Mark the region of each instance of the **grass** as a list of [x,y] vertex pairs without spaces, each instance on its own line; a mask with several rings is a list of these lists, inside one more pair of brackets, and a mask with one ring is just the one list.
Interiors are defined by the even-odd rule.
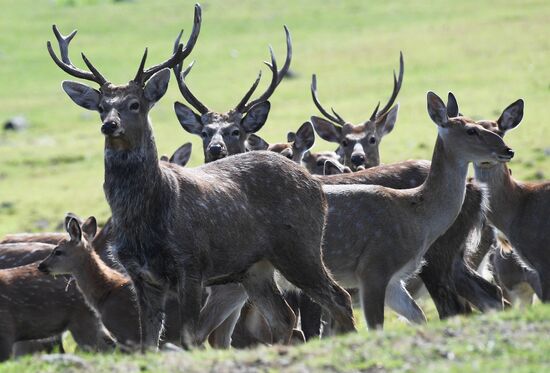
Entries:
[[369,332],[363,329],[356,334],[315,341],[299,346],[276,346],[237,351],[203,350],[140,355],[128,355],[118,354],[106,355],[78,354],[71,359],[28,357],[0,364],[0,373],[30,372],[84,372],[92,370],[99,372],[223,372],[304,372],[308,371],[355,372],[413,371],[454,372],[474,371],[491,372],[503,371],[526,372],[541,372],[550,369],[550,341],[546,337],[550,331],[550,306],[540,304],[526,310],[513,310],[497,313],[456,318],[442,322],[434,321],[425,326],[414,327],[393,321],[384,331]]
[[[443,96],[450,89],[457,95],[462,111],[477,118],[496,118],[507,105],[522,96],[527,102],[523,124],[505,139],[518,154],[511,165],[516,178],[530,180],[548,177],[550,134],[545,118],[550,90],[550,40],[547,36],[550,5],[546,0],[501,2],[497,5],[473,0],[424,2],[392,1],[325,1],[322,5],[311,0],[280,3],[248,0],[213,0],[203,4],[203,29],[191,58],[198,61],[188,81],[193,90],[210,108],[223,111],[233,107],[251,84],[267,53],[267,45],[272,43],[281,62],[284,58],[284,36],[282,25],[287,23],[293,35],[294,55],[292,66],[297,78],[282,83],[273,97],[270,118],[259,134],[271,142],[279,142],[317,111],[310,100],[310,73],[318,73],[320,99],[328,106],[333,106],[349,120],[357,123],[367,118],[378,100],[387,100],[392,86],[391,72],[398,67],[399,50],[403,51],[405,59],[405,79],[398,100],[401,104],[397,126],[381,145],[381,160],[386,163],[413,158],[430,158],[436,132],[426,113],[425,92],[431,89]],[[95,216],[104,221],[110,213],[102,192],[102,137],[97,114],[83,110],[72,103],[60,88],[60,81],[70,78],[53,64],[46,51],[45,41],[54,39],[50,27],[55,22],[64,33],[80,29],[72,47],[73,62],[82,66],[78,53],[83,50],[109,79],[122,84],[134,75],[144,47],[149,46],[150,64],[156,63],[167,57],[174,37],[181,27],[190,32],[193,4],[188,1],[137,1],[64,0],[41,2],[23,0],[4,4],[0,35],[0,119],[22,114],[30,120],[32,126],[24,132],[0,134],[0,233],[57,229],[66,211]],[[183,131],[177,122],[171,103],[181,98],[173,81],[168,93],[151,112],[160,153],[170,153],[182,143],[191,140],[194,145],[191,167],[202,163],[200,139]],[[318,139],[315,149],[331,149],[335,146]]]

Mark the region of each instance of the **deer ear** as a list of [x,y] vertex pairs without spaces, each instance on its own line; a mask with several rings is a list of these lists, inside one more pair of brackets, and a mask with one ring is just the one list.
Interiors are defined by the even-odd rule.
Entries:
[[63,81],[62,86],[63,89],[72,100],[78,105],[86,109],[91,110],[97,111],[99,104],[101,95],[99,91],[88,86],[77,82],[69,81]]
[[503,112],[497,122],[499,129],[504,133],[514,128],[519,125],[523,117],[524,109],[524,102],[521,98],[507,107]]
[[449,118],[460,116],[458,104],[456,98],[452,92],[448,92],[447,109],[447,114]]
[[267,119],[270,109],[270,101],[265,101],[256,104],[251,107],[245,117],[242,119],[241,124],[246,133],[254,133],[261,129],[265,123]]
[[309,122],[304,122],[297,131],[295,136],[294,145],[295,148],[303,152],[308,150],[313,147],[315,140],[315,136],[312,124]]
[[170,69],[166,68],[154,74],[147,82],[144,89],[144,97],[150,102],[151,106],[157,102],[163,97],[167,90],[170,78]]
[[189,108],[183,104],[179,102],[175,102],[174,107],[177,117],[180,123],[184,130],[192,134],[200,135],[202,131],[203,127],[200,117],[196,114]]
[[80,242],[82,237],[82,233],[81,228],[79,223],[76,219],[71,217],[70,219],[69,217],[68,223],[66,227],[66,229],[69,234],[71,241],[76,242]]
[[259,136],[255,134],[250,134],[247,139],[246,142],[246,146],[247,150],[252,151],[263,150],[267,150],[269,146],[269,145],[264,139]]
[[192,149],[192,144],[188,142],[179,147],[174,153],[169,160],[170,164],[171,163],[177,164],[183,167],[187,164],[190,158]]
[[386,135],[390,133],[393,129],[397,120],[399,108],[399,103],[393,107],[388,111],[378,118],[376,122],[376,128],[378,133],[381,137]]
[[82,225],[81,228],[87,241],[90,242],[93,240],[97,232],[97,222],[94,216],[90,216]]
[[427,106],[428,112],[431,118],[438,126],[443,127],[447,125],[448,121],[447,108],[439,96],[434,93],[430,91],[427,95]]
[[339,143],[341,136],[341,128],[326,120],[320,117],[312,116],[310,119],[316,133],[322,138],[327,141],[332,142]]
[[67,212],[65,217],[64,224],[65,229],[67,229],[68,224],[71,219],[75,219],[78,223],[80,225],[82,224],[82,220],[75,214],[71,212]]

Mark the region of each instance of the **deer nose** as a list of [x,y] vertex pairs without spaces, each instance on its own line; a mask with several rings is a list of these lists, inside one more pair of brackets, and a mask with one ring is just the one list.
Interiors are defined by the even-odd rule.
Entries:
[[220,144],[214,144],[210,146],[209,151],[212,155],[216,157],[220,155],[223,149],[223,146]]
[[48,273],[49,272],[47,267],[42,261],[38,266],[38,270],[44,273]]
[[101,132],[105,135],[109,135],[113,134],[118,127],[118,123],[116,121],[112,120],[110,121],[108,121],[104,122],[101,128]]
[[513,158],[514,154],[515,154],[513,150],[511,148],[507,148],[506,152],[506,156],[507,155],[511,158]]
[[351,156],[351,163],[356,166],[362,165],[364,163],[365,157],[363,154],[355,154]]

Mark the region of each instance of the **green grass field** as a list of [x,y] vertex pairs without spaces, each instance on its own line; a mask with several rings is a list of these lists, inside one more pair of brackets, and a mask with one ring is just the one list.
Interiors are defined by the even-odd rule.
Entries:
[[[405,79],[398,100],[401,106],[396,128],[381,144],[381,160],[386,163],[413,158],[430,158],[437,131],[426,113],[426,91],[432,90],[444,97],[450,89],[457,95],[462,112],[475,118],[496,119],[507,105],[522,97],[526,103],[523,124],[505,140],[517,153],[511,164],[515,177],[526,180],[549,179],[550,169],[550,125],[545,121],[550,97],[550,1],[538,0],[486,2],[480,1],[372,1],[302,0],[283,2],[251,0],[213,0],[203,3],[203,27],[197,45],[189,59],[197,61],[188,81],[194,93],[213,110],[226,111],[235,105],[249,87],[268,55],[268,45],[272,43],[279,61],[284,61],[284,23],[291,29],[294,48],[292,67],[296,78],[284,81],[273,96],[270,117],[258,134],[271,142],[282,142],[288,132],[318,113],[311,100],[309,88],[312,73],[317,73],[320,98],[326,107],[332,106],[347,119],[356,123],[367,119],[377,102],[387,100],[392,88],[392,70],[398,68],[399,51],[404,51]],[[126,1],[86,0],[14,1],[0,0],[0,121],[22,114],[32,122],[29,130],[0,133],[0,237],[7,233],[58,229],[65,212],[72,211],[82,216],[95,215],[103,222],[110,214],[103,193],[103,142],[98,114],[76,107],[60,88],[61,80],[72,79],[55,66],[45,49],[46,40],[55,40],[50,27],[55,22],[65,35],[77,27],[79,31],[71,46],[72,62],[83,67],[79,54],[82,50],[113,83],[125,83],[134,76],[144,48],[149,46],[149,63],[154,64],[169,56],[174,38],[180,29],[191,30],[193,1]],[[411,370],[540,371],[549,362],[550,307],[538,306],[530,310],[451,320],[447,323],[431,322],[427,327],[411,328],[391,319],[385,333],[363,331],[356,335],[312,343],[298,348],[263,348],[252,351],[197,351],[192,353],[137,356],[84,356],[84,364],[47,363],[37,357],[1,364],[0,371],[78,372],[96,368],[113,372],[156,371],[218,371],[254,369],[262,371],[300,371],[304,370],[355,371]],[[200,165],[203,159],[200,138],[182,131],[173,110],[173,102],[182,99],[173,80],[167,94],[151,112],[159,153],[170,153],[187,140],[195,144],[190,166]],[[315,150],[335,149],[334,145],[318,139]],[[261,90],[269,79],[265,73]]]

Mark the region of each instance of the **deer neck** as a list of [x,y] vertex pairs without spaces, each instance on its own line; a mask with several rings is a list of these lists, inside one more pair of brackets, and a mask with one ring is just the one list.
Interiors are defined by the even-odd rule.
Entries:
[[103,263],[99,257],[94,251],[90,251],[90,255],[86,255],[79,270],[73,273],[77,285],[88,303],[95,309],[101,312],[101,308],[113,290],[125,285],[127,281],[123,276]]
[[476,180],[487,185],[489,192],[489,203],[490,207],[488,213],[488,218],[494,226],[505,233],[509,232],[513,218],[513,212],[519,200],[518,195],[519,190],[516,183],[511,176],[508,168],[506,164],[496,164],[487,166],[483,165],[474,164],[474,171]]
[[162,182],[162,173],[159,164],[157,150],[150,125],[138,146],[125,150],[117,150],[110,147],[106,143],[104,160],[105,166],[104,192],[112,211],[113,219],[118,225],[126,223],[134,224],[144,218],[143,212],[147,213],[147,207],[156,203],[163,204],[159,195],[159,186]]
[[424,207],[421,211],[429,229],[435,239],[449,228],[458,215],[465,197],[465,189],[468,166],[468,161],[459,158],[445,143],[444,139],[439,134],[435,146],[429,173],[424,183],[419,187],[418,194],[421,203]]

